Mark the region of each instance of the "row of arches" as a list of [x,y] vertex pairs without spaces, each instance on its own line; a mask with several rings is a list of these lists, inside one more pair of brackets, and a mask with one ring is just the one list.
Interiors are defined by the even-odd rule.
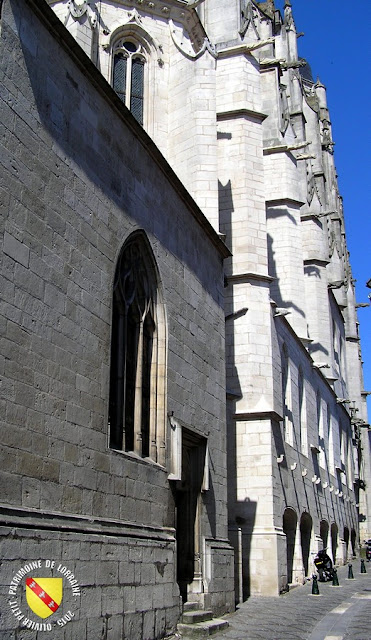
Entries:
[[324,519],[319,524],[319,532],[315,531],[311,515],[307,512],[302,513],[300,519],[294,509],[286,508],[283,515],[283,531],[286,537],[287,582],[290,584],[297,581],[313,572],[313,561],[315,554],[324,547],[334,563],[342,563],[347,561],[349,555],[355,556],[356,546],[356,530],[345,526],[343,530],[339,532],[338,525],[334,522],[330,524]]

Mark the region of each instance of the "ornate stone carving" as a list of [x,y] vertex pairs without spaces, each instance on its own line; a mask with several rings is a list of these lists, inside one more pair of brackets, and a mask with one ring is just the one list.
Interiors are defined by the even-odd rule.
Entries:
[[290,122],[290,117],[286,86],[281,84],[279,85],[280,93],[281,116],[280,125],[280,130],[283,135],[286,131]]
[[207,49],[213,57],[216,57],[216,52],[213,46],[210,42],[207,37],[202,37],[196,25],[189,30],[182,23],[173,21],[171,18],[169,22],[171,36],[174,43],[179,50],[184,54],[192,58],[200,57]]
[[97,25],[97,16],[95,8],[92,8],[87,0],[69,0],[68,7],[70,15],[76,20],[80,19],[86,14],[88,18],[91,28],[95,29]]
[[324,119],[322,122],[322,148],[333,154],[334,150],[334,144],[335,144],[332,139],[330,127],[330,123],[328,120]]
[[295,27],[292,13],[292,9],[290,0],[286,0],[285,2],[284,13],[284,23],[286,31],[290,31],[291,29],[295,29]]
[[309,206],[312,202],[315,191],[315,182],[311,164],[309,161],[307,164],[307,199]]
[[257,38],[260,39],[256,24],[256,21],[258,17],[257,10],[254,4],[249,0],[240,0],[241,14],[241,26],[239,32],[242,39],[245,35],[251,23],[251,25]]

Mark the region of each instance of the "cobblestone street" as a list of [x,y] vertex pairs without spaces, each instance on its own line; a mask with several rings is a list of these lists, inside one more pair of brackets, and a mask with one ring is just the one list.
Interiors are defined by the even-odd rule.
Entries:
[[353,564],[354,579],[348,579],[348,566],[338,568],[339,587],[333,587],[331,583],[319,583],[320,596],[311,595],[312,583],[308,582],[305,586],[296,588],[288,593],[276,598],[252,597],[240,606],[236,612],[228,617],[229,627],[226,631],[213,635],[214,640],[371,640],[371,566],[366,564],[367,574],[360,574],[360,563],[358,559]]

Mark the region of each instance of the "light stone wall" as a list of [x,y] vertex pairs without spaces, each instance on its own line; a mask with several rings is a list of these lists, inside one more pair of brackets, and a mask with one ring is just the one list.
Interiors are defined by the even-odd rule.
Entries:
[[288,199],[300,202],[300,193],[297,180],[297,162],[294,156],[290,153],[273,153],[264,156],[265,196],[267,201],[282,199]]
[[267,202],[267,230],[269,261],[269,273],[274,279],[271,288],[271,294],[278,307],[288,309],[290,313],[288,320],[298,335],[303,338],[307,338],[306,307],[306,301],[303,297],[304,281],[302,240],[301,235],[300,203],[283,200]]
[[229,0],[210,0],[204,4],[203,11],[203,16],[205,27],[213,43],[226,43],[238,41],[238,32],[240,28],[240,8],[237,2],[229,2]]
[[263,274],[267,274],[267,255],[265,210],[263,196],[263,181],[261,173],[262,161],[260,124],[252,118],[242,117],[223,119],[218,122],[219,136],[218,153],[221,165],[219,173],[220,211],[220,222],[221,230],[226,236],[226,242],[233,254],[228,264],[231,274],[241,274],[251,272]]
[[167,157],[172,165],[215,229],[219,231],[218,208],[218,186],[216,124],[215,113],[216,109],[215,84],[215,59],[207,52],[190,65],[188,60],[180,53],[173,50],[169,73],[169,84],[171,88],[168,107],[169,113],[169,131]]
[[260,75],[259,66],[254,56],[231,46],[233,47],[220,48],[218,52],[217,69],[217,108],[219,112],[237,111],[241,109],[248,109],[260,113],[262,108],[261,102]]

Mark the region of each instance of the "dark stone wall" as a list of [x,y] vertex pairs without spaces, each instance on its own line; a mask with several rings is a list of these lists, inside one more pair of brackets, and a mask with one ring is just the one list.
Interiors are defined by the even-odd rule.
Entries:
[[[1,573],[1,600],[5,599],[6,634],[22,628],[8,602],[9,580],[30,560],[53,558],[74,573],[81,587],[81,599],[72,621],[59,629],[53,616],[53,638],[123,638],[158,638],[175,628],[180,604],[175,567],[174,501],[168,477],[169,441],[165,467],[109,450],[107,430],[112,286],[117,257],[126,238],[137,228],[145,231],[158,267],[167,320],[167,410],[188,427],[209,438],[211,489],[203,496],[203,535],[224,539],[226,535],[226,500],[223,276],[222,260],[226,253],[219,239],[154,145],[42,0],[9,0],[4,3],[1,20],[1,134],[0,187],[1,229],[3,238],[2,279],[1,349],[4,380],[0,484],[3,496],[0,517],[5,571]],[[221,543],[219,552],[211,552],[218,580],[210,578],[208,586],[215,609],[223,610],[223,602],[232,602],[232,585],[226,596],[220,566],[231,586],[230,549]],[[16,593],[23,614],[27,608],[23,581]],[[18,632],[17,638],[27,638],[27,630]]]

